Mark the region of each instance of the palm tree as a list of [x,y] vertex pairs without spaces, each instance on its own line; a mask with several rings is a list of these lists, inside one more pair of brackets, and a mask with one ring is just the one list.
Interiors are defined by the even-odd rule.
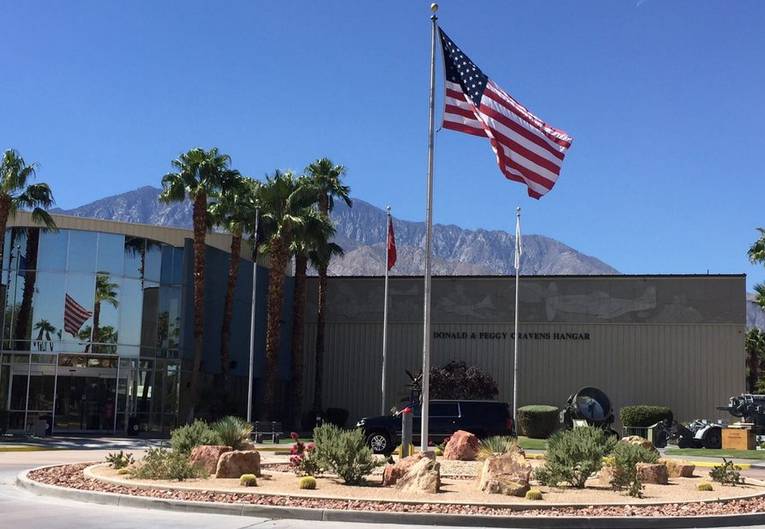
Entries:
[[293,318],[291,344],[292,349],[291,362],[291,400],[295,428],[300,428],[300,414],[303,396],[302,391],[304,323],[306,296],[306,278],[309,259],[324,246],[326,246],[335,233],[335,228],[329,218],[323,215],[314,216],[296,232],[291,247],[291,252],[294,256],[295,262],[292,312]]
[[[334,206],[334,198],[340,198],[351,208],[350,188],[342,183],[342,179],[346,172],[344,166],[335,164],[326,157],[317,160],[309,165],[306,169],[306,174],[317,188],[318,195],[317,200],[320,213],[328,217]],[[322,395],[323,361],[326,305],[327,291],[327,272],[332,253],[326,255],[327,259],[318,263],[317,270],[319,277],[319,282],[317,322],[314,395],[313,410],[318,414],[322,409]]]
[[[765,228],[757,228],[760,235],[758,239],[752,244],[747,253],[749,260],[754,264],[765,264]],[[765,283],[758,283],[754,288],[756,294],[755,301],[759,306],[765,309]]]
[[765,332],[757,328],[753,328],[746,333],[745,342],[745,348],[747,356],[747,391],[753,393],[758,390],[758,382],[760,378],[760,367],[765,356]]
[[218,197],[210,206],[208,211],[212,225],[224,227],[231,235],[231,242],[228,274],[221,331],[220,357],[221,361],[221,370],[225,384],[228,379],[228,375],[230,360],[230,332],[233,313],[233,298],[240,263],[241,245],[243,234],[254,232],[258,205],[257,198],[260,183],[250,178],[241,177],[234,180],[229,187],[223,189]]
[[267,299],[266,361],[264,404],[261,414],[263,418],[274,418],[276,414],[275,404],[277,400],[277,364],[280,338],[284,280],[290,253],[290,246],[296,232],[319,214],[311,206],[315,201],[316,191],[305,178],[296,178],[289,172],[276,171],[268,177],[260,189],[259,198],[262,219],[266,236],[262,249],[270,258],[270,266]]
[[195,147],[171,162],[175,172],[168,173],[162,179],[163,190],[160,195],[160,200],[166,203],[183,201],[187,199],[191,201],[193,214],[194,262],[194,348],[192,374],[189,389],[191,399],[188,420],[193,419],[198,399],[198,384],[203,354],[204,314],[205,240],[208,223],[207,218],[208,198],[215,195],[232,180],[239,176],[237,171],[230,169],[230,156],[220,153],[216,147],[206,150]]
[[55,221],[46,210],[55,203],[50,187],[46,183],[27,184],[36,174],[37,163],[27,164],[18,152],[12,149],[7,149],[3,154],[2,161],[0,161],[0,262],[2,262],[6,228],[9,217],[14,217],[18,209],[31,209],[31,216],[33,221],[50,229],[56,229]]
[[50,350],[53,351],[52,334],[55,334],[57,329],[47,319],[41,319],[34,325],[34,329],[38,330],[37,341],[37,351],[46,351],[50,346]]
[[106,303],[115,308],[119,306],[117,289],[119,285],[110,281],[110,275],[107,273],[99,273],[96,277],[95,297],[93,315],[93,332],[91,340],[94,343],[106,342],[100,334],[101,329],[99,328],[100,318],[101,304]]

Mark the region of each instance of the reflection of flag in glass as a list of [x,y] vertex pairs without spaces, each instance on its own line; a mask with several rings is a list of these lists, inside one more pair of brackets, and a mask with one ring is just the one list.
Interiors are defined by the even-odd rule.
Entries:
[[92,312],[87,310],[79,304],[68,294],[65,294],[65,300],[64,323],[64,329],[74,337],[76,337],[84,322],[92,316]]

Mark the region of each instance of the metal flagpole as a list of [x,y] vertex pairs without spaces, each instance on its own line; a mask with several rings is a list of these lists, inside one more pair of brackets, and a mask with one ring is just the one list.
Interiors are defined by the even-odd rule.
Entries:
[[386,250],[385,271],[384,294],[384,310],[383,325],[382,348],[382,368],[381,391],[381,415],[386,415],[386,404],[387,400],[386,391],[387,344],[388,307],[389,269],[390,246],[387,239],[390,235],[391,211],[391,207],[388,205],[386,220]]
[[248,399],[247,408],[247,421],[252,422],[252,414],[254,363],[255,338],[256,320],[256,304],[257,300],[256,296],[257,278],[257,252],[258,240],[259,208],[256,210],[253,249],[252,289],[251,312],[250,344],[249,359]]
[[513,427],[517,429],[517,409],[518,381],[517,377],[518,369],[518,336],[519,314],[519,278],[521,251],[520,213],[521,208],[517,206],[516,211],[515,253],[514,264],[516,273],[515,276],[515,300],[514,323],[514,355],[513,378]]
[[424,321],[423,340],[422,387],[421,398],[422,402],[421,417],[421,431],[420,444],[421,452],[425,453],[428,449],[429,388],[431,327],[431,253],[433,185],[434,151],[435,99],[435,65],[438,4],[434,3],[430,5],[432,13],[431,20],[432,24],[429,109],[428,163],[427,186],[426,226],[425,264],[424,279]]

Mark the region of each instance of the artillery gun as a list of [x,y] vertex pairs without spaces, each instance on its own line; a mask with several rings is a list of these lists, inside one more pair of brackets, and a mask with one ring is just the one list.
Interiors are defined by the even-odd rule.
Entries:
[[728,406],[722,406],[717,409],[727,411],[733,416],[742,419],[742,423],[748,423],[752,424],[755,435],[765,435],[765,395],[749,394],[740,394],[742,395],[730,397]]
[[592,387],[583,387],[568,398],[566,405],[561,413],[561,419],[565,428],[569,429],[581,426],[590,426],[602,428],[610,435],[619,436],[611,427],[615,419],[609,397],[602,390]]

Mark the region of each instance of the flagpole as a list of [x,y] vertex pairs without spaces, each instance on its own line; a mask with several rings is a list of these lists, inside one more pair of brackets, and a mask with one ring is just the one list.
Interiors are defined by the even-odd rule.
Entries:
[[521,252],[520,231],[520,217],[521,207],[516,207],[516,232],[514,266],[515,264],[515,299],[514,322],[514,355],[513,378],[513,425],[517,433],[517,418],[518,372],[518,337],[519,315],[519,277]]
[[432,23],[429,107],[428,163],[427,184],[426,233],[424,284],[424,312],[423,351],[421,383],[421,425],[420,446],[421,452],[425,453],[428,449],[429,388],[431,327],[431,259],[432,219],[433,185],[434,152],[435,102],[435,65],[438,4],[432,3],[431,8],[432,14],[430,18]]
[[258,237],[259,211],[259,207],[256,211],[254,232],[253,253],[252,288],[251,313],[250,340],[249,363],[248,391],[247,412],[247,422],[252,422],[252,414],[254,363],[255,338],[256,322],[256,311],[257,263]]
[[389,273],[390,245],[388,239],[390,237],[391,207],[388,205],[386,219],[386,253],[385,266],[384,298],[383,334],[382,339],[382,367],[381,390],[381,415],[386,415],[386,404],[387,400],[386,391],[387,344],[388,311]]

